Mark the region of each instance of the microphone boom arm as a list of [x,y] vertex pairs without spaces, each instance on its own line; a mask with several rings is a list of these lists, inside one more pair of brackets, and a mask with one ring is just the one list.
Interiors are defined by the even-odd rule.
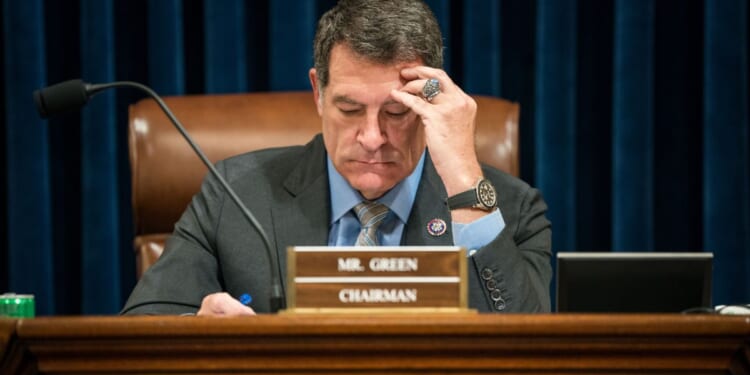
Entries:
[[84,84],[89,97],[105,89],[120,87],[129,87],[138,89],[146,93],[154,99],[175,127],[182,135],[209,170],[212,175],[217,179],[234,202],[240,209],[243,215],[254,227],[260,236],[265,246],[268,259],[271,265],[271,287],[270,308],[271,312],[276,312],[283,307],[283,301],[281,283],[277,258],[273,256],[269,239],[259,222],[244,204],[206,156],[184,127],[160,97],[150,88],[140,83],[129,81],[120,81],[116,82],[101,84]]

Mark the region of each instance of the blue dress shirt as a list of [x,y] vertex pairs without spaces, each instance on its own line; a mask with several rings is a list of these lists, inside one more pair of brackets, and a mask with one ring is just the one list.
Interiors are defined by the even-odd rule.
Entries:
[[[361,229],[360,223],[352,209],[357,204],[365,200],[357,190],[353,189],[345,179],[336,170],[331,160],[327,157],[327,165],[332,209],[328,243],[329,246],[353,246]],[[421,157],[413,172],[405,179],[376,201],[389,207],[391,211],[378,229],[378,242],[384,246],[399,246],[404,228],[414,202],[424,166],[425,152]],[[504,229],[505,223],[498,208],[490,214],[468,224],[452,223],[454,245],[467,247],[470,254],[492,241]]]

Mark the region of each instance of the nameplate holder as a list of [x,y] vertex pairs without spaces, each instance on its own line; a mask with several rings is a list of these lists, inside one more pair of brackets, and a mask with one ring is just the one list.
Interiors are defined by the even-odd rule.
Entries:
[[296,246],[287,248],[287,313],[365,313],[468,312],[466,249],[459,247],[424,247],[418,246],[396,247],[326,247]]

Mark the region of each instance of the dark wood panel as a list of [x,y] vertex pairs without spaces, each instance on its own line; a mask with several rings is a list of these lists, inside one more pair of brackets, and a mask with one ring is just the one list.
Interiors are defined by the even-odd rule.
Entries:
[[18,320],[15,329],[17,340],[11,342],[5,353],[25,353],[22,361],[9,362],[7,357],[1,369],[11,371],[24,366],[44,374],[93,373],[111,372],[128,373],[195,373],[224,372],[269,373],[386,373],[393,374],[437,373],[468,374],[489,373],[631,373],[750,374],[749,363],[750,318],[694,315],[497,315],[462,314],[405,315],[282,315],[241,318],[166,317],[55,317]]

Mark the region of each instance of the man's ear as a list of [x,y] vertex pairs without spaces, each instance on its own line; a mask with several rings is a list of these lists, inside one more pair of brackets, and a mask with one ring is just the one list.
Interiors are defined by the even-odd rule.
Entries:
[[319,85],[318,84],[317,73],[315,68],[311,68],[309,71],[309,77],[311,86],[313,91],[314,99],[316,104],[317,110],[319,115],[322,116],[322,98]]

